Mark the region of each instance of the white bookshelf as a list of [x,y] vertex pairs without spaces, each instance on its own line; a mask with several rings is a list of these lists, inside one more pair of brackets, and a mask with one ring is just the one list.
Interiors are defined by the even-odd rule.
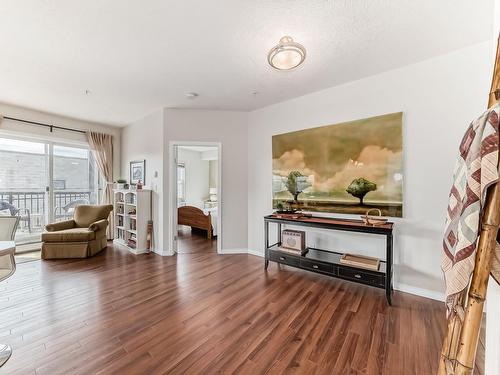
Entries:
[[114,243],[124,246],[131,252],[135,254],[139,254],[148,252],[147,243],[147,225],[149,220],[151,220],[151,190],[145,189],[140,190],[114,190]]

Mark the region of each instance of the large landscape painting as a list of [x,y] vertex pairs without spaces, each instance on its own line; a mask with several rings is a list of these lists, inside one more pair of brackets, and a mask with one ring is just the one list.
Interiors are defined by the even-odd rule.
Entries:
[[403,189],[402,151],[402,113],[394,113],[375,117],[277,135],[273,136],[272,142],[273,164],[273,208],[285,208],[302,209],[307,211],[330,212],[352,214],[363,214],[370,208],[380,209],[383,216],[402,217]]

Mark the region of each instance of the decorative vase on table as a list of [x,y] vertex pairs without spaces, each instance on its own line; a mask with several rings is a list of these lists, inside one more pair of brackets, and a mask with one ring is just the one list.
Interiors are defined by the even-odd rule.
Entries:
[[126,187],[127,181],[123,179],[120,179],[116,181],[116,189],[118,190],[122,190],[126,189]]

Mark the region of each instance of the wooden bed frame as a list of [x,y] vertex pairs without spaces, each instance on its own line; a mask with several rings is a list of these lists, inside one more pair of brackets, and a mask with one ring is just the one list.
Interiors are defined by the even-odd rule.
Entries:
[[178,225],[184,225],[189,226],[192,228],[196,228],[208,231],[207,232],[207,238],[211,239],[213,235],[212,226],[211,221],[213,221],[209,212],[207,216],[201,209],[193,206],[184,206],[178,208]]

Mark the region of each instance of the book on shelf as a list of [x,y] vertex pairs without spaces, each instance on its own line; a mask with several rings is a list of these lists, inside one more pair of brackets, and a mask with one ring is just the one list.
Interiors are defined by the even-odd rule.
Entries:
[[340,263],[355,267],[362,268],[370,270],[378,271],[380,264],[380,260],[377,258],[359,255],[349,254],[347,253],[342,255],[340,259]]
[[308,248],[302,249],[304,250],[293,249],[281,246],[279,246],[278,249],[280,251],[288,253],[295,255],[299,255],[303,256],[304,255],[308,252]]

